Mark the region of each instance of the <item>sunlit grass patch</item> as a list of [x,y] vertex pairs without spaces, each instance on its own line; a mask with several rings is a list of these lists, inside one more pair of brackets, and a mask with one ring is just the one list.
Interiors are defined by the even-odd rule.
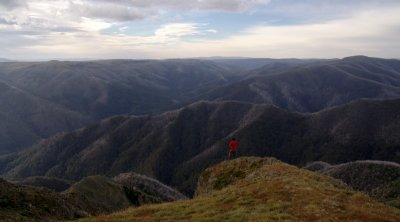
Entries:
[[[365,195],[352,190],[336,179],[300,169],[273,159],[263,158],[241,158],[231,161],[227,161],[206,170],[200,178],[197,195],[194,199],[154,205],[149,205],[113,214],[107,217],[112,221],[200,221],[219,221],[256,221],[360,221],[400,221],[400,211],[377,202]],[[96,218],[81,220],[84,221],[95,221]]]

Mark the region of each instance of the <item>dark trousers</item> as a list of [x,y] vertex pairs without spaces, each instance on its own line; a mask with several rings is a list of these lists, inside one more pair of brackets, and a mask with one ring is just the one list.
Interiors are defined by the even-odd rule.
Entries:
[[232,159],[236,158],[236,150],[229,150],[228,157],[228,159]]

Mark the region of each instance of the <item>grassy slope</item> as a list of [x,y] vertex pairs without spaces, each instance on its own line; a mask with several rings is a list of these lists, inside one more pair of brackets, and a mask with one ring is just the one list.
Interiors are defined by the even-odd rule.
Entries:
[[85,211],[86,206],[82,201],[71,195],[64,195],[45,189],[23,186],[12,184],[0,178],[0,221],[54,221],[64,219],[71,219],[89,215]]
[[299,169],[293,166],[282,163],[274,159],[250,157],[224,162],[206,170],[200,178],[197,192],[198,196],[191,200],[155,205],[149,205],[138,208],[133,208],[107,216],[85,219],[81,221],[274,221],[315,221],[319,220],[330,221],[400,221],[400,211],[377,202],[365,195],[348,189],[345,185],[335,179],[308,171]]
[[86,177],[74,184],[67,190],[61,193],[55,192],[49,189],[35,187],[33,186],[58,187],[69,182],[57,178],[39,177],[28,178],[28,180],[21,182],[33,185],[29,186],[14,184],[6,181],[0,178],[0,221],[55,221],[80,218],[103,213],[109,213],[124,209],[130,206],[136,206],[151,203],[159,203],[181,199],[187,199],[183,195],[169,187],[153,179],[136,174],[135,175],[127,173],[119,175],[116,180],[102,176],[94,176]]
[[81,199],[86,201],[87,205],[91,207],[92,211],[96,213],[105,212],[109,213],[118,210],[126,208],[131,205],[129,201],[125,194],[123,187],[119,184],[115,182],[110,178],[105,177],[101,176],[89,176],[74,184],[69,189],[65,191],[66,194],[70,194],[78,196]]

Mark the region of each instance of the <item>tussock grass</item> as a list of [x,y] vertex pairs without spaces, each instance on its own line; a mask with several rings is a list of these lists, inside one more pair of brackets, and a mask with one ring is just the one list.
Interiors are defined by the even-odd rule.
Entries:
[[400,210],[380,203],[361,193],[352,190],[338,180],[298,168],[281,162],[275,159],[249,157],[224,162],[206,170],[199,179],[197,195],[194,199],[154,205],[148,205],[137,208],[132,208],[106,216],[83,219],[82,221],[188,221],[213,221],[217,222],[224,221],[297,221],[400,221]]

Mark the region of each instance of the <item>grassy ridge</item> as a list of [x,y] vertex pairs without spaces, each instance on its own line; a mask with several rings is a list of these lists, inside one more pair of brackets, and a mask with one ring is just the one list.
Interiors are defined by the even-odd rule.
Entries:
[[130,206],[137,206],[150,203],[158,203],[187,198],[177,191],[153,179],[138,174],[130,173],[126,173],[120,175],[115,178],[110,178],[102,176],[92,176],[83,178],[82,180],[71,185],[69,189],[60,193],[44,187],[54,188],[60,186],[59,182],[69,182],[58,178],[40,177],[28,178],[27,182],[34,182],[29,185],[14,184],[6,181],[0,178],[0,221],[55,221],[80,218],[105,213],[109,213],[124,209]]
[[81,199],[86,201],[87,205],[97,214],[103,212],[110,213],[114,211],[126,208],[131,205],[124,191],[122,185],[115,182],[110,178],[102,176],[91,176],[85,178],[71,186],[65,193],[68,194],[77,196]]
[[64,195],[45,189],[12,184],[0,178],[0,221],[54,221],[64,219],[72,219],[80,217],[87,216],[86,205],[79,199],[72,195]]
[[342,183],[335,179],[298,168],[278,161],[274,159],[262,158],[241,158],[231,161],[226,161],[206,170],[200,178],[196,197],[191,200],[155,205],[149,205],[138,208],[133,208],[107,216],[84,219],[80,221],[279,221],[315,221],[319,220],[330,221],[400,221],[400,211],[396,209],[377,202],[365,195],[351,190]]
[[363,161],[358,161],[341,164],[332,166],[324,170],[318,171],[319,172],[341,180],[343,181],[353,189],[365,192],[372,197],[396,207],[400,209],[400,165],[396,163],[384,161],[370,161],[367,160]]

